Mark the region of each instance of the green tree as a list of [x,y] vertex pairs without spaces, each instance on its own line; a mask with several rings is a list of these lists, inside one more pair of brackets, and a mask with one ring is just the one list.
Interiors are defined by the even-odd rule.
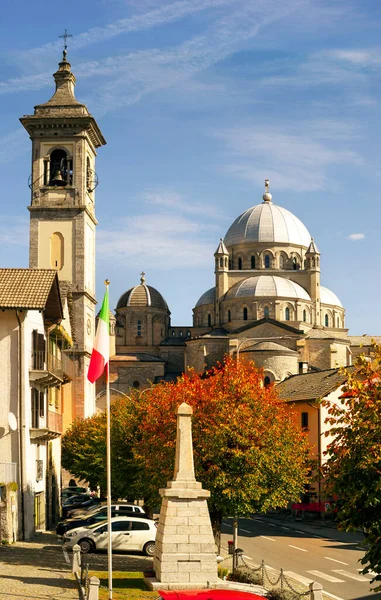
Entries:
[[[339,404],[329,404],[329,416],[326,422],[332,427],[327,434],[333,436],[333,440],[329,445],[326,452],[327,460],[324,467],[328,491],[337,498],[336,505],[338,511],[337,516],[341,529],[349,531],[361,528],[365,535],[364,543],[366,551],[362,561],[364,574],[373,571],[377,574],[372,581],[381,582],[381,346],[374,346],[372,361],[361,356],[354,373],[347,372],[347,381]],[[381,589],[379,584],[377,590]]]

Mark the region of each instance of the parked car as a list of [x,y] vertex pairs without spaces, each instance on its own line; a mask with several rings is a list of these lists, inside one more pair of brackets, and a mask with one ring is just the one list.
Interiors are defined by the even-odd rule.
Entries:
[[74,510],[76,508],[80,508],[94,506],[99,504],[100,499],[96,497],[90,497],[86,494],[81,494],[72,496],[65,501],[62,505],[61,510],[61,514],[62,518],[66,518],[70,510]]
[[[149,556],[153,556],[155,548],[155,542],[157,526],[154,520],[135,517],[114,517],[111,521],[112,549],[120,551],[139,551],[144,553]],[[95,524],[85,527],[76,528],[64,534],[64,541],[68,548],[72,548],[75,544],[79,545],[83,553],[107,549],[108,543],[108,525],[106,521],[100,524]]]
[[[91,506],[86,512],[82,512],[78,515],[59,522],[56,528],[56,532],[58,536],[63,536],[65,532],[75,528],[86,526],[103,521],[107,518],[107,506],[102,505],[98,507]],[[146,515],[141,508],[134,505],[112,504],[111,507],[111,517],[124,516],[130,516],[146,517]]]
[[67,487],[62,489],[61,496],[62,501],[63,501],[72,496],[84,493],[87,493],[87,488],[79,486],[69,486]]
[[166,590],[159,590],[159,595],[158,600],[162,599],[163,600],[263,600],[264,597],[248,592],[236,590],[210,589],[205,589],[201,590],[188,590],[184,591]]
[[[131,504],[125,504],[121,502],[113,503],[112,506],[123,506],[123,510],[127,513],[136,516],[140,516],[147,517],[147,516],[143,509],[139,506]],[[89,513],[87,512],[94,510],[94,507],[91,506],[82,508],[70,510],[67,516],[71,518],[79,517],[83,517]],[[102,499],[102,503],[104,504],[104,499]],[[102,507],[106,505],[102,504]]]

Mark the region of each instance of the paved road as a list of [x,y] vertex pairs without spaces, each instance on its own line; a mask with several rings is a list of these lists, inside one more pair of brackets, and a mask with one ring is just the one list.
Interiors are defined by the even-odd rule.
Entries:
[[[361,533],[352,533],[338,532],[335,528],[317,523],[296,522],[286,517],[268,517],[258,516],[251,519],[240,519],[238,545],[244,550],[246,563],[258,566],[263,558],[267,566],[278,570],[283,567],[286,575],[301,583],[307,584],[312,581],[320,582],[323,586],[326,595],[334,600],[381,600],[381,595],[370,591],[370,575],[364,576],[359,573],[361,566],[358,562],[365,552],[359,545],[363,539]],[[226,548],[228,539],[232,539],[232,519],[223,526],[222,546]]]

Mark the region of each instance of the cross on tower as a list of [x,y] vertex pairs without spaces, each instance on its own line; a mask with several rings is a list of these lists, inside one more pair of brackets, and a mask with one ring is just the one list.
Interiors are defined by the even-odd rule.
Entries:
[[145,281],[145,272],[141,272],[141,283],[143,284]]
[[67,50],[67,38],[72,37],[73,37],[72,34],[68,34],[66,27],[64,33],[64,34],[58,36],[59,38],[63,38],[64,40],[63,59],[66,60]]

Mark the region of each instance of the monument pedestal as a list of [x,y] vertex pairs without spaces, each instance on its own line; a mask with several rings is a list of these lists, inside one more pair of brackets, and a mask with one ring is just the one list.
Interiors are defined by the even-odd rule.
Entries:
[[153,565],[155,578],[146,580],[152,589],[184,589],[214,587],[218,584],[216,551],[207,502],[211,492],[203,489],[201,483],[196,481],[194,473],[191,428],[192,408],[184,403],[178,408],[178,415],[175,472],[173,481],[169,481],[166,488],[159,490],[162,500]]

